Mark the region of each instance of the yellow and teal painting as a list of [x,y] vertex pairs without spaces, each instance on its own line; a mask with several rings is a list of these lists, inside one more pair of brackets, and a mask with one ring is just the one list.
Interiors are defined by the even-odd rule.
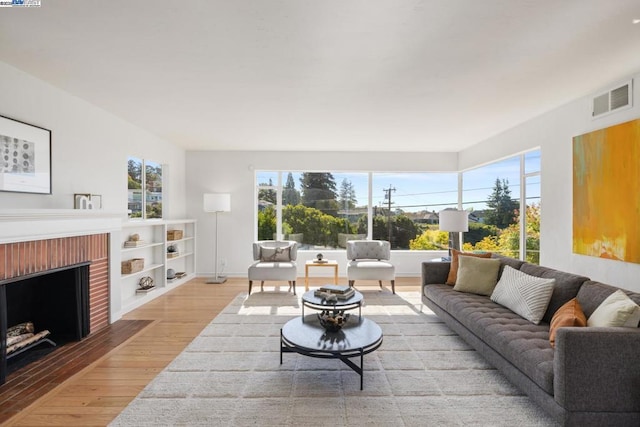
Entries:
[[573,253],[636,263],[640,263],[640,119],[635,120],[585,134],[573,138]]

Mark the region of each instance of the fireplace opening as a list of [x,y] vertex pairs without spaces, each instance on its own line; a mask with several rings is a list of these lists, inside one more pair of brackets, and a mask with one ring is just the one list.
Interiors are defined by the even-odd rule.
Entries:
[[[0,283],[0,336],[2,340],[0,367],[0,383],[4,381],[7,375],[49,353],[54,350],[50,344],[56,343],[58,347],[72,341],[78,341],[89,334],[89,262],[8,280]],[[33,335],[41,335],[40,339],[29,348],[19,353],[7,354],[7,329],[22,324],[33,324]],[[47,329],[50,334],[43,334]]]

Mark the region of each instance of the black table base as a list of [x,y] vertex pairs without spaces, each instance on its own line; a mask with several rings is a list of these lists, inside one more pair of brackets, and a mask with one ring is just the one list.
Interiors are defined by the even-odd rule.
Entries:
[[[360,376],[360,390],[363,390],[364,355],[374,351],[381,346],[383,340],[382,336],[376,341],[365,347],[343,351],[332,351],[312,350],[297,345],[289,341],[284,337],[281,328],[280,364],[283,364],[283,353],[289,353],[294,352],[308,357],[332,359],[339,359]],[[356,357],[360,357],[360,366],[349,359]],[[327,335],[334,334],[340,334],[340,332],[334,333],[327,333]]]

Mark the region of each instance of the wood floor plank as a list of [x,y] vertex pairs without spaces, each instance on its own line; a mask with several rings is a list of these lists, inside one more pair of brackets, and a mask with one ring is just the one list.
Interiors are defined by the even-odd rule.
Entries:
[[[131,339],[115,347],[111,344],[107,333],[102,337],[106,344],[95,342],[79,352],[80,356],[74,359],[72,351],[63,355],[66,365],[55,369],[57,373],[66,375],[83,364],[77,362],[86,356],[96,358],[88,367],[84,365],[82,372],[62,381],[48,394],[36,400],[27,407],[1,406],[0,423],[5,422],[9,426],[105,426],[117,416],[139,393],[164,368],[241,292],[247,292],[248,286],[246,279],[231,278],[225,284],[207,285],[204,279],[195,279],[184,285],[127,314],[123,320],[132,321],[144,321],[146,326]],[[396,291],[417,291],[420,287],[420,277],[410,278],[396,278]],[[29,394],[34,392],[30,389],[47,377],[32,372],[30,383],[24,377],[19,383]],[[371,290],[380,290],[376,281],[357,283],[358,289]],[[265,291],[287,292],[288,286],[269,286],[265,283]],[[319,286],[327,282],[325,278],[311,278],[310,287]],[[7,402],[17,402],[23,396],[13,393]],[[131,333],[131,324],[121,328]],[[303,292],[304,286],[297,286],[298,293]],[[0,399],[5,390],[0,387]],[[380,292],[390,292],[386,289]]]

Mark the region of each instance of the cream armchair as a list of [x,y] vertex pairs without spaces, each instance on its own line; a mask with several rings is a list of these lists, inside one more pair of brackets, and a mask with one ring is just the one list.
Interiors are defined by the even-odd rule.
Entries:
[[294,296],[296,293],[297,264],[296,264],[298,244],[294,241],[258,241],[253,244],[253,257],[255,261],[248,269],[249,289],[249,294],[251,293],[253,281],[259,280],[261,283],[261,290],[263,290],[264,281],[287,281],[289,285],[289,290],[293,289]]
[[391,281],[392,291],[395,295],[395,266],[389,262],[390,258],[390,245],[388,241],[372,240],[353,240],[346,242],[347,246],[347,256],[348,260],[347,269],[347,274],[349,286],[354,286],[355,280],[378,280],[380,286],[382,289],[382,281],[387,280]]

